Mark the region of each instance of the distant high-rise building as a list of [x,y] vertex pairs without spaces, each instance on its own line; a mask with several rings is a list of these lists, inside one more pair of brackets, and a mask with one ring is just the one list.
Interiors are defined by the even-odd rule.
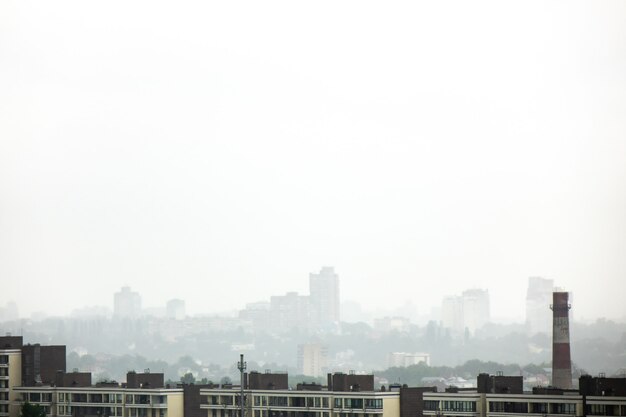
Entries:
[[300,295],[296,292],[289,292],[283,296],[272,296],[270,299],[270,313],[273,326],[275,331],[288,331],[295,328],[304,328],[310,324],[309,303],[309,297]]
[[472,335],[479,329],[489,322],[490,322],[490,302],[488,290],[480,289],[471,289],[463,291],[462,295],[463,325]]
[[177,320],[181,320],[185,318],[186,314],[185,301],[180,299],[172,299],[167,302],[166,309],[166,314],[168,318]]
[[457,296],[449,296],[444,298],[442,302],[441,317],[442,327],[450,331],[451,337],[462,337],[464,333],[463,312],[463,305],[462,298]]
[[337,328],[340,322],[340,306],[339,277],[335,272],[333,267],[323,267],[318,274],[312,273],[309,276],[311,318],[315,326],[321,329],[330,329]]
[[552,327],[552,320],[551,313],[548,307],[552,302],[552,296],[554,289],[554,281],[551,279],[547,279],[540,277],[529,277],[526,301],[526,326],[529,334],[541,333],[550,334]]
[[298,345],[298,350],[297,363],[299,372],[303,375],[315,377],[323,376],[327,372],[328,364],[328,351],[327,347],[317,343]]
[[261,302],[247,303],[245,309],[239,311],[239,317],[240,319],[249,321],[253,327],[258,330],[266,330],[271,328],[272,323],[271,306],[271,302],[259,301]]
[[141,314],[141,298],[139,293],[131,291],[130,287],[122,287],[122,289],[114,295],[114,316],[117,318],[138,318]]
[[442,304],[441,318],[443,327],[449,330],[452,337],[463,337],[467,332],[472,335],[483,326],[490,321],[490,302],[488,290],[478,289],[470,289],[464,291],[461,296],[448,296],[443,299]]

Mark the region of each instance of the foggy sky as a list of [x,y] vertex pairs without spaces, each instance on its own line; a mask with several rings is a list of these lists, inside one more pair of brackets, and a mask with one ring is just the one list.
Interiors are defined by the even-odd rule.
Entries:
[[546,276],[574,293],[576,317],[626,317],[626,79],[626,2],[587,2],[344,2],[66,1],[44,2],[3,0],[0,9],[0,305],[14,299],[23,315],[42,310],[57,315],[88,304],[112,305],[112,294],[126,283],[143,294],[144,305],[158,305],[173,297],[184,298],[191,314],[231,309],[289,290],[308,292],[308,273],[333,265],[341,279],[342,300],[357,300],[367,308],[391,307],[411,299],[424,314],[444,297],[475,286],[490,289],[493,316],[522,317],[528,275]]

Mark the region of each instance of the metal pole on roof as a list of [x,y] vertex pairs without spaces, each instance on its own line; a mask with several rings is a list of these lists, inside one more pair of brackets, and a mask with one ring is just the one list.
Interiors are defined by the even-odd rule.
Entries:
[[244,360],[244,355],[240,353],[240,360],[237,364],[237,368],[239,369],[240,373],[240,404],[241,412],[240,417],[245,417],[244,412],[245,414],[244,395],[244,371],[246,370],[247,364]]

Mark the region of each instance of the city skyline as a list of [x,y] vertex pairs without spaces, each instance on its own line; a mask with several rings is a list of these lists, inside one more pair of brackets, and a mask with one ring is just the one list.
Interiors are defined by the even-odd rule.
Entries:
[[[405,319],[414,324],[423,324],[433,319],[458,337],[462,335],[467,327],[471,334],[487,323],[514,323],[525,324],[530,335],[536,332],[550,333],[551,325],[549,320],[552,291],[562,290],[553,279],[533,276],[527,278],[527,292],[523,311],[516,317],[504,317],[492,314],[489,289],[467,288],[445,295],[440,301],[435,300],[428,309],[419,309],[417,305],[408,301],[383,308],[365,308],[355,300],[334,299],[341,313],[347,312],[348,319],[341,318],[323,322],[318,317],[319,311],[317,307],[307,307],[306,317],[310,316],[312,326],[329,329],[326,323],[353,322],[363,321],[376,325],[377,320],[398,318]],[[254,318],[256,308],[268,312],[273,303],[296,296],[319,305],[320,301],[309,300],[310,292],[314,290],[313,278],[329,273],[335,276],[337,286],[340,281],[333,267],[323,266],[319,273],[309,273],[309,295],[306,291],[301,293],[286,288],[282,294],[269,294],[265,300],[258,298],[253,301],[245,300],[243,306],[234,306],[229,310],[214,310],[188,311],[186,299],[182,298],[168,298],[162,302],[150,299],[146,305],[142,293],[129,286],[125,285],[113,292],[109,303],[75,306],[71,305],[67,306],[67,313],[49,314],[42,310],[32,312],[30,317],[95,316],[108,316],[114,318],[137,318],[147,316],[182,319],[186,317],[220,315],[245,318],[263,327],[270,326],[277,321],[266,318],[259,321]],[[5,315],[9,320],[30,318],[15,303],[10,301],[5,305],[0,304],[0,322]],[[596,317],[622,322],[626,321],[626,316],[613,318],[609,317]],[[579,321],[590,322],[594,320],[587,317],[576,317]],[[248,316],[241,315],[250,310]],[[331,298],[335,295],[327,294]]]

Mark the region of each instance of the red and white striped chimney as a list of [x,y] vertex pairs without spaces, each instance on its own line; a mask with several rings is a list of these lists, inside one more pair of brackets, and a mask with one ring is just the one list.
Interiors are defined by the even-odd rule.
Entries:
[[570,344],[569,319],[569,310],[571,307],[568,301],[568,292],[553,292],[553,304],[550,306],[553,312],[553,340],[552,363],[552,386],[558,387],[564,389],[572,389],[572,374]]

